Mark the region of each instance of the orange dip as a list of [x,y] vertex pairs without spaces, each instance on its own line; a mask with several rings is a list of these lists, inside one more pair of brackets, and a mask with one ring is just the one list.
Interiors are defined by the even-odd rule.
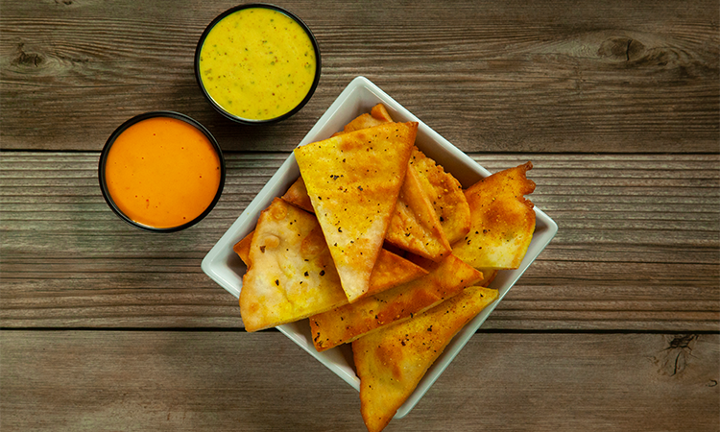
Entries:
[[139,122],[129,127],[118,136],[110,148],[105,165],[105,178],[109,195],[122,213],[137,223],[155,228],[173,228],[189,223],[202,214],[212,203],[220,185],[221,177],[221,164],[219,156],[210,140],[196,127],[181,120],[167,117],[154,117]]

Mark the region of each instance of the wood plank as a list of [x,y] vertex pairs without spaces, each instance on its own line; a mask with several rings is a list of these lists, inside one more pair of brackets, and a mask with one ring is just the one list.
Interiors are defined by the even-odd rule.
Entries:
[[4,149],[99,150],[112,131],[125,120],[142,112],[166,108],[188,114],[207,126],[227,150],[288,151],[295,146],[352,78],[365,75],[464,151],[568,152],[573,153],[717,152],[720,120],[719,10],[715,1],[703,0],[688,2],[636,1],[629,4],[561,0],[533,5],[520,0],[497,2],[457,1],[452,7],[430,0],[403,2],[370,1],[356,4],[340,1],[290,0],[282,4],[310,24],[320,42],[323,58],[323,74],[316,95],[300,113],[279,125],[255,128],[237,126],[215,113],[203,99],[194,79],[192,64],[195,45],[204,27],[220,12],[236,4],[231,1],[214,2],[211,7],[198,0],[139,2],[125,0],[108,3],[95,0],[43,1],[3,0],[0,21],[1,143]]
[[[111,430],[204,431],[363,430],[358,393],[280,333],[112,331],[3,331],[2,338],[0,389],[0,427],[4,432],[46,430],[100,431]],[[480,429],[502,431],[604,431],[608,430],[717,432],[718,428],[720,335],[714,334],[520,334],[476,334],[407,418],[392,421],[385,431],[474,431]]]
[[[532,159],[536,165],[529,175],[539,184],[531,199],[560,224],[558,235],[484,325],[489,329],[587,329],[697,331],[716,330],[720,312],[720,205],[719,155],[505,155],[473,154],[474,158],[493,172]],[[205,221],[184,232],[162,235],[141,231],[120,221],[108,208],[100,194],[96,176],[97,154],[4,152],[0,174],[0,262],[2,269],[0,324],[5,327],[242,328],[236,301],[201,272],[200,260],[238,216],[287,156],[279,153],[228,154],[228,180],[221,202]]]

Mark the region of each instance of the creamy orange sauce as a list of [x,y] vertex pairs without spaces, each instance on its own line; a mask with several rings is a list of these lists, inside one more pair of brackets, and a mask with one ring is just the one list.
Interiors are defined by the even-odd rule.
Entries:
[[206,91],[217,104],[229,113],[245,119],[260,120],[272,119],[285,114],[300,104],[311,89],[315,76],[317,64],[313,45],[311,39],[300,24],[287,15],[269,8],[258,7],[238,10],[221,19],[208,33],[201,48],[199,66],[201,80]]
[[105,169],[105,178],[109,194],[116,205],[127,217],[136,222],[154,228],[173,228],[191,222],[205,211],[214,199],[221,182],[221,161],[213,145],[200,130],[181,120],[165,117],[154,117],[139,122],[129,127],[116,138],[108,153]]

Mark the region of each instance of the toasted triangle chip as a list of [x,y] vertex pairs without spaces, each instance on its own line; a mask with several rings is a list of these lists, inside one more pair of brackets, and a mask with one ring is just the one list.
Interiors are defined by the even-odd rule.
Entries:
[[250,332],[295,321],[345,303],[346,299],[340,285],[340,281],[316,217],[277,198],[262,212],[253,235],[248,255],[250,266],[243,277],[243,285],[240,295],[241,314],[246,330]]
[[420,177],[422,185],[428,195],[448,241],[452,244],[462,238],[470,231],[470,211],[459,181],[450,174],[445,172],[442,166],[438,165],[435,161],[428,157],[418,149],[414,148],[410,162],[411,168],[417,171]]
[[282,199],[307,211],[314,213],[314,210],[304,182],[301,175],[290,187],[286,193],[282,197]]
[[496,173],[480,181],[464,192],[470,206],[472,222],[471,230],[465,237],[453,245],[453,253],[477,269],[513,269],[518,268],[532,239],[536,220],[532,202],[523,196],[534,191],[535,183],[526,178],[526,172],[532,168],[532,162]]
[[337,136],[346,133],[358,130],[377,126],[389,122],[393,122],[393,121],[383,104],[378,104],[373,107],[370,114],[366,113],[359,116],[345,126],[343,131],[334,134],[331,136]]
[[380,432],[390,421],[398,409],[412,393],[428,369],[439,356],[458,331],[463,327],[483,309],[497,298],[498,291],[480,287],[469,287],[459,294],[408,321],[388,326],[360,338],[352,343],[354,361],[360,381],[361,412],[369,432]]
[[436,261],[440,261],[451,253],[451,248],[431,203],[420,183],[419,174],[413,169],[408,169],[388,231],[385,238],[389,242],[400,248],[426,258]]
[[[450,253],[450,243],[446,237],[438,217],[416,170],[409,170],[400,192],[397,205],[385,238],[391,243],[402,249],[435,261],[440,261]],[[364,113],[345,126],[344,130],[333,135],[337,136],[354,131],[379,125],[388,122],[393,121],[383,104],[378,104],[372,108],[371,114]],[[310,211],[311,204],[304,183],[299,178],[282,198]],[[464,200],[461,190],[458,195]]]
[[[383,248],[400,256],[404,258],[408,258],[408,256],[415,256],[412,254],[410,254],[406,251],[397,247],[390,243],[386,241],[385,240],[383,247]],[[427,267],[416,263],[418,265],[424,268]]]
[[478,269],[483,273],[484,277],[484,278],[482,282],[478,284],[478,286],[487,287],[492,283],[498,274],[499,270],[485,269]]
[[255,231],[252,231],[232,247],[234,251],[241,259],[246,265],[246,266],[250,266],[249,254],[252,237]]
[[408,165],[410,155],[417,131],[417,123],[388,123],[372,128],[360,130],[297,148],[295,154],[306,188],[342,282],[343,289],[351,303],[368,293],[370,276],[385,236]]
[[[348,303],[342,288],[316,217],[292,206],[279,199],[275,199],[269,208],[262,213],[255,230],[235,245],[234,249],[249,267],[243,281],[240,299],[241,313],[247,331],[253,331],[295,321]],[[408,282],[427,274],[426,270],[397,255],[382,248],[370,280],[370,292],[379,292]]]
[[427,270],[398,255],[383,248],[380,252],[370,279],[370,284],[367,295],[373,295],[417,279],[428,274]]
[[459,293],[465,288],[480,282],[483,278],[482,274],[453,255],[450,255],[440,263],[434,263],[434,268],[426,275],[406,284],[385,291],[311,317],[310,322],[314,345],[318,351],[323,351],[341,344],[350,342],[367,333],[394,322],[401,321],[430,308],[448,298]]
[[391,117],[386,108],[383,104],[376,104],[371,110],[371,116],[376,119],[387,122],[392,122],[394,121]]

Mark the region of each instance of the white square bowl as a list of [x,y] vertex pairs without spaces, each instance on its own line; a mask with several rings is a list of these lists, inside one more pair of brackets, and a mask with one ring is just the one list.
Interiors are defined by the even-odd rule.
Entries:
[[[489,172],[426,125],[366,78],[357,76],[344,90],[300,143],[299,146],[325,139],[341,129],[353,119],[363,113],[369,112],[375,104],[383,103],[395,121],[405,122],[412,121],[419,123],[416,146],[455,176],[465,188],[490,175]],[[237,298],[242,288],[242,276],[247,268],[233,251],[233,245],[254,229],[261,211],[268,207],[274,198],[281,196],[300,175],[293,153],[278,170],[202,261],[203,272]],[[519,268],[511,271],[501,271],[489,287],[500,290],[498,298],[471,321],[457,334],[423,378],[413,393],[397,411],[395,418],[402,418],[412,409],[486,319],[510,289],[556,234],[558,228],[555,222],[535,206],[536,218],[536,230],[527,252]],[[323,352],[317,352],[313,346],[309,323],[306,319],[294,323],[278,326],[279,330],[344,380],[359,391],[360,381],[355,372],[350,345],[346,344]]]

